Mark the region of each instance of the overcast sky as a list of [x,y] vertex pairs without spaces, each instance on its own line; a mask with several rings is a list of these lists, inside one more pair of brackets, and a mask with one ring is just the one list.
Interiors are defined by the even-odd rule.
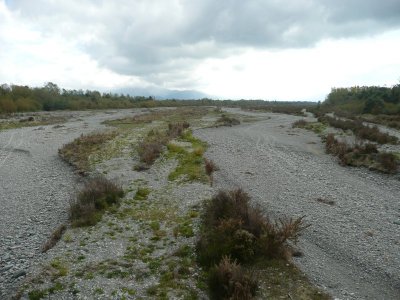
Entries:
[[323,100],[332,87],[363,85],[392,85],[400,82],[400,0],[394,0],[148,0],[0,0],[0,83],[9,83],[41,86],[50,80],[61,87],[106,90],[130,87],[196,90],[218,98],[284,100]]

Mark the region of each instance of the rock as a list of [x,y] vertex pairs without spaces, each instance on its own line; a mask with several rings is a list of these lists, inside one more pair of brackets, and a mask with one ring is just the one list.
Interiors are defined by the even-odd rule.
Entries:
[[21,277],[21,276],[25,276],[26,275],[26,271],[25,270],[21,270],[16,272],[12,275],[12,278],[16,278],[14,279]]

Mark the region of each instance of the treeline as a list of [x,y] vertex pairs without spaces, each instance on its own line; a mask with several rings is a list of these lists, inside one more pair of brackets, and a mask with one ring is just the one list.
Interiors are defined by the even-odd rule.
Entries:
[[347,88],[333,88],[322,105],[323,108],[343,112],[358,114],[366,113],[367,114],[400,114],[400,83],[391,87],[369,86],[364,86],[360,87],[358,86]]
[[99,91],[83,90],[68,90],[59,88],[56,84],[50,82],[41,87],[31,87],[19,85],[10,85],[4,84],[0,85],[0,114],[6,114],[19,112],[66,110],[104,109],[115,108],[157,107],[176,106],[222,106],[269,110],[279,112],[286,111],[288,107],[290,112],[292,110],[300,111],[301,108],[315,106],[317,103],[309,102],[287,102],[256,100],[215,100],[207,98],[196,100],[186,100],[170,99],[157,101],[154,97],[134,96],[110,93],[100,93]]
[[133,96],[119,94],[107,93],[101,93],[97,91],[69,90],[61,89],[55,84],[50,82],[41,87],[32,88],[27,86],[2,84],[0,87],[0,113],[8,113],[33,111],[74,110],[95,109],[114,108],[125,108],[145,106],[154,101],[152,97]]

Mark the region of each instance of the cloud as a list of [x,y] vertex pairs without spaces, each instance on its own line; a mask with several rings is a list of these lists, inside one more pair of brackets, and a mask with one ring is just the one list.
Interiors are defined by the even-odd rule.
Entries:
[[249,47],[258,48],[276,48],[311,47],[322,39],[361,36],[400,27],[400,2],[396,0],[377,1],[373,0],[292,0],[280,1],[252,0],[248,1],[236,0],[215,1],[211,0],[142,0],[96,1],[78,0],[62,1],[40,0],[14,0],[11,9],[30,21],[43,33],[63,37],[83,48],[99,63],[113,70],[126,74],[139,74],[143,76],[174,68],[185,68],[204,58],[227,56],[232,50]]
[[[65,56],[73,65],[73,57],[79,57],[77,61],[84,64],[94,72],[108,74],[103,81],[110,77],[110,85],[114,82],[133,82],[169,88],[194,89],[201,87],[203,79],[197,70],[210,60],[220,61],[230,57],[238,57],[250,51],[285,51],[289,49],[313,49],[323,41],[346,38],[364,38],[400,28],[400,2],[396,0],[250,0],[246,1],[234,0],[214,1],[210,0],[74,0],[64,1],[42,0],[8,0],[5,10],[12,21],[20,28],[25,28],[30,33],[28,38],[12,37],[11,41],[19,40],[18,45],[27,45],[30,38],[42,51],[45,46],[50,46],[53,50],[51,62],[57,65],[56,61]],[[235,72],[247,69],[240,61],[235,61]],[[8,39],[7,43],[10,51],[14,51],[11,44]],[[41,57],[36,53],[35,60]]]

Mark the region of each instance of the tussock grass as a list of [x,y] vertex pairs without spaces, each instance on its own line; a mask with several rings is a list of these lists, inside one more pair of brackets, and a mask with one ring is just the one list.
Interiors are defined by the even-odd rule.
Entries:
[[94,133],[87,135],[82,135],[71,142],[65,145],[58,150],[59,156],[64,160],[76,168],[81,175],[86,175],[90,168],[89,156],[95,152],[95,151],[100,150],[103,145],[117,136],[117,132],[106,132],[102,133]]
[[78,193],[77,198],[71,201],[70,204],[69,214],[73,226],[77,227],[82,226],[88,226],[95,225],[101,218],[106,209],[107,209],[114,205],[118,204],[120,198],[125,194],[121,187],[103,177],[96,177],[87,182],[82,190]]

